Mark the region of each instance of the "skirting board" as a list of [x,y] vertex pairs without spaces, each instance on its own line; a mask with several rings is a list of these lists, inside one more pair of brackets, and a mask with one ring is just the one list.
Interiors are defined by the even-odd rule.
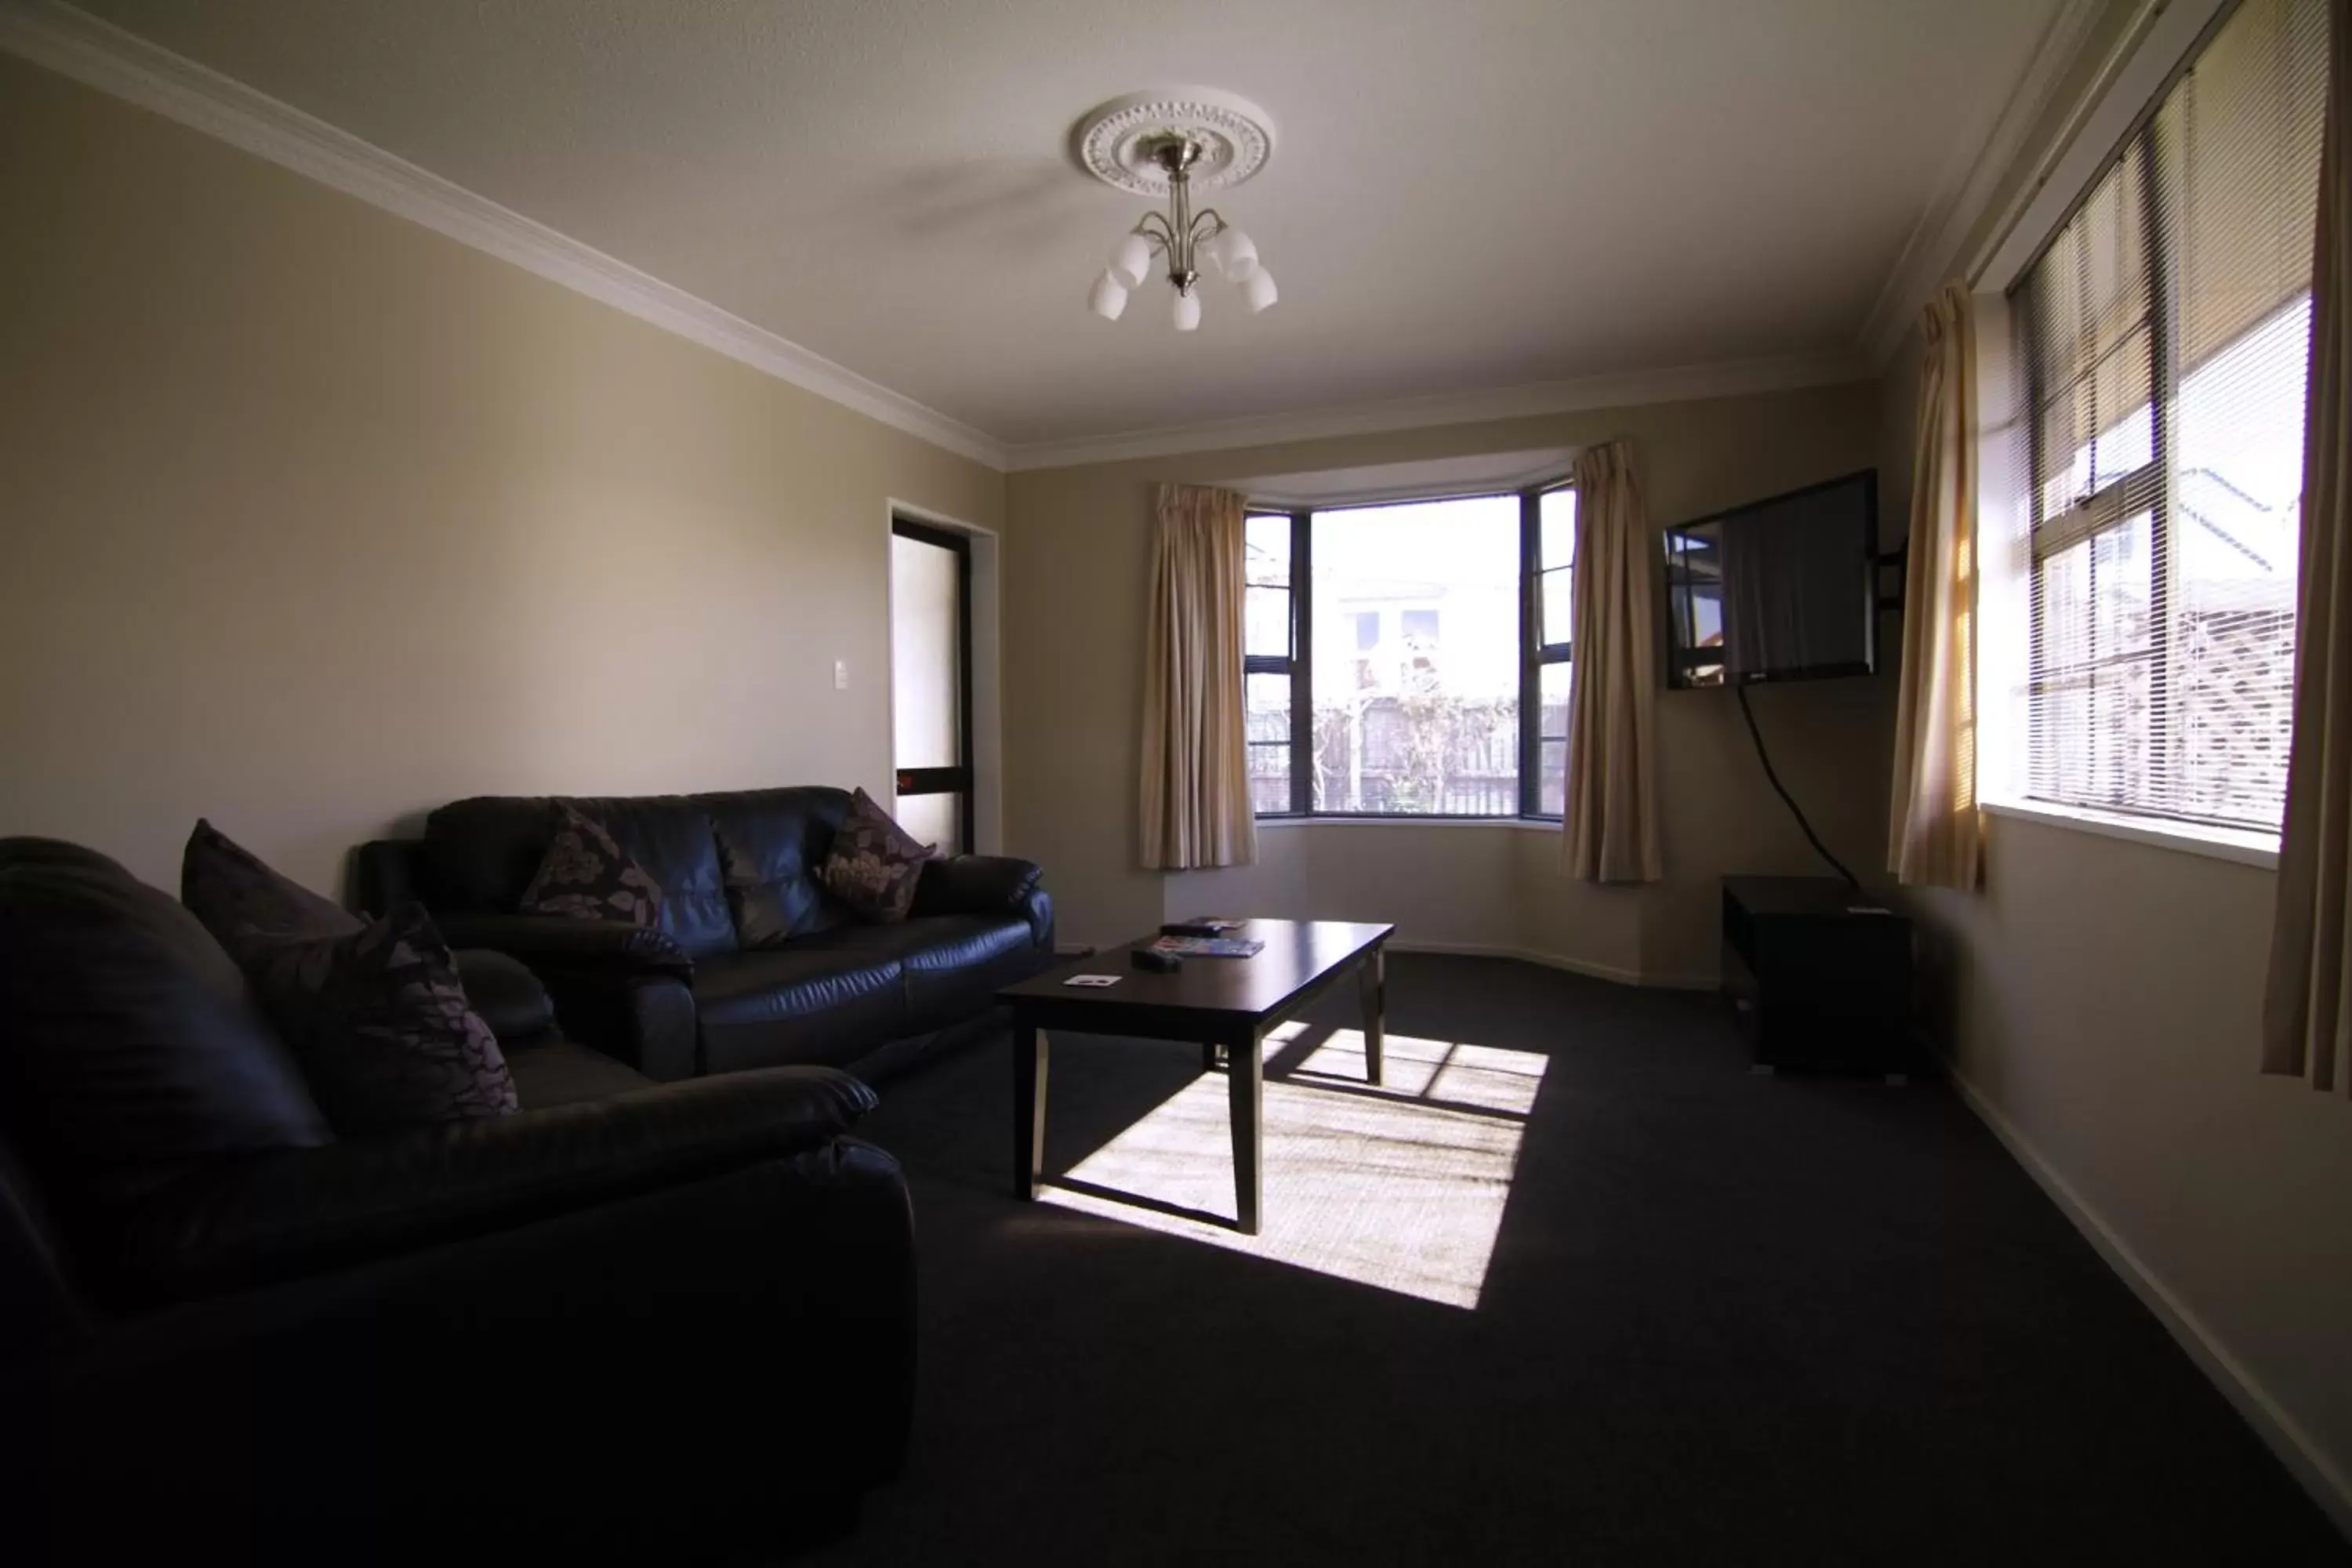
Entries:
[[2352,1538],[2352,1485],[2303,1429],[2184,1303],[2082,1197],[2021,1131],[1946,1058],[1945,1069],[1965,1102],[2158,1321],[2346,1535]]
[[1715,975],[1654,975],[1559,955],[1526,949],[1497,945],[1422,942],[1392,939],[1388,945],[1392,951],[1454,955],[1507,958],[1623,984],[1672,989],[1715,990],[1720,983]]

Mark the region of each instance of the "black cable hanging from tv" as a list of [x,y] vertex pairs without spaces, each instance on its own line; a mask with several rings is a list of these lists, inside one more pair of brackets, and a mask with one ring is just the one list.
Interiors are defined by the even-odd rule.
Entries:
[[1748,683],[1735,680],[1733,684],[1739,708],[1768,780],[1797,822],[1812,848],[1834,869],[1851,889],[1860,890],[1860,880],[1829,850],[1816,833],[1799,805],[1779,778],[1770,761],[1765,742],[1749,706],[1747,691]]

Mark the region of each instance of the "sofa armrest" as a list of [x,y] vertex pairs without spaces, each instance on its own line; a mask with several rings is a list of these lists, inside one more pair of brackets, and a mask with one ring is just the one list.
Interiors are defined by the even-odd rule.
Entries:
[[372,918],[381,918],[389,912],[394,904],[406,899],[422,899],[422,840],[371,840],[361,845],[352,854],[352,883],[358,909]]
[[1031,927],[1033,941],[1036,948],[1050,955],[1055,948],[1055,910],[1052,898],[1041,886],[1030,890],[1022,902],[1022,912]]
[[961,914],[1027,914],[1026,900],[1042,881],[1043,870],[1033,862],[1013,858],[976,855],[931,859],[923,868],[910,911],[913,916]]
[[824,1068],[781,1068],[656,1086],[606,1100],[434,1126],[257,1158],[196,1174],[163,1191],[125,1217],[113,1272],[121,1288],[141,1300],[182,1299],[236,1289],[530,1223],[554,1215],[715,1176],[753,1163],[803,1153],[841,1134],[877,1102],[872,1090],[845,1073]]
[[611,922],[550,916],[513,914],[436,913],[434,921],[451,948],[484,948],[508,953],[534,969],[625,969],[639,973],[691,977],[693,962],[670,936],[658,931]]
[[659,1083],[694,1078],[698,1068],[698,1018],[694,996],[686,980],[671,974],[551,969],[543,973],[561,1029],[570,1038],[623,1062]]
[[488,949],[457,949],[451,953],[470,1009],[488,1026],[503,1049],[546,1035],[556,1024],[552,1004],[544,984],[525,965],[511,955]]

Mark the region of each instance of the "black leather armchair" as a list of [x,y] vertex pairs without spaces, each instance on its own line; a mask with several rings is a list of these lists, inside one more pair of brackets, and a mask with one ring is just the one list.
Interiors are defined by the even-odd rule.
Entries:
[[[141,1549],[169,1557],[326,1559],[519,1552],[526,1560],[774,1549],[839,1527],[861,1489],[896,1472],[911,1406],[914,1344],[911,1221],[902,1176],[890,1156],[844,1134],[874,1101],[870,1089],[831,1068],[784,1068],[660,1086],[557,1033],[546,993],[522,966],[491,952],[459,954],[469,1000],[501,1040],[524,1108],[514,1115],[341,1140],[326,1130],[218,949],[179,905],[92,852],[40,841],[0,840],[0,1546],[14,1562],[104,1561]],[[278,1110],[225,1130],[207,1118],[266,1103]]]
[[553,801],[537,797],[474,797],[432,812],[422,840],[374,842],[360,847],[357,879],[362,906],[378,911],[403,896],[424,901],[452,944],[498,950],[529,965],[547,984],[566,1033],[659,1080],[785,1064],[837,1065],[872,1082],[978,1027],[992,1011],[994,992],[1053,963],[1054,909],[1035,864],[1003,857],[959,856],[926,865],[908,920],[886,926],[859,923],[825,893],[815,877],[851,800],[845,790],[811,786],[685,796],[575,798],[569,803],[603,823],[664,889],[659,928],[647,930],[515,912],[552,834]]

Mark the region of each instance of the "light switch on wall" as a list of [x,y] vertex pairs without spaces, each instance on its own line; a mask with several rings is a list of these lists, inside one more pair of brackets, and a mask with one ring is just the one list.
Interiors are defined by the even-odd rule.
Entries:
[[849,684],[849,674],[847,661],[844,659],[835,659],[834,666],[834,686],[838,690],[847,690]]

